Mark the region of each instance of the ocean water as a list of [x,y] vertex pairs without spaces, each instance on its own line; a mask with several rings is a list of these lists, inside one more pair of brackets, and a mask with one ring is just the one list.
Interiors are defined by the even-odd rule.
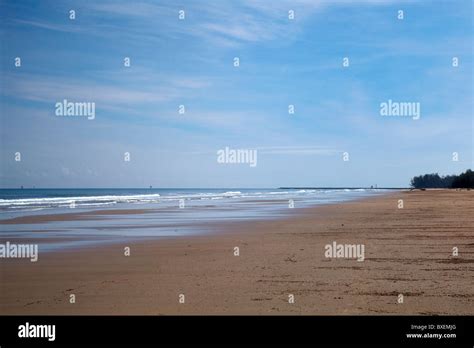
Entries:
[[0,189],[0,219],[24,215],[29,215],[33,212],[37,213],[41,211],[48,213],[71,212],[71,207],[82,210],[93,209],[139,209],[147,207],[158,208],[179,206],[181,200],[188,204],[199,205],[204,202],[222,200],[222,205],[228,203],[256,201],[267,202],[293,199],[299,201],[304,205],[322,203],[327,203],[343,201],[381,192],[385,190],[359,188],[355,189],[210,189],[151,189]]
[[[78,219],[28,224],[21,223],[11,224],[0,224],[0,236],[1,240],[16,239],[32,240],[39,245],[41,252],[111,242],[190,235],[213,232],[217,233],[222,221],[228,222],[261,219],[283,218],[296,213],[299,209],[315,205],[337,203],[387,192],[379,189],[205,189],[151,189],[0,189],[0,221],[22,216],[96,212]],[[107,214],[107,210],[136,210],[137,214]],[[292,200],[294,208],[290,208]]]

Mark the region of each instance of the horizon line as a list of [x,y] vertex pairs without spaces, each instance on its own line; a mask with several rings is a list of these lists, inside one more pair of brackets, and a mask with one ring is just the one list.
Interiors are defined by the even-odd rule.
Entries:
[[156,189],[162,189],[189,190],[197,189],[202,190],[213,190],[236,189],[252,190],[261,189],[408,189],[413,188],[409,186],[405,187],[397,187],[389,186],[379,187],[357,186],[283,186],[279,187],[180,187],[111,187],[0,187],[0,190],[12,190],[16,189],[21,190],[40,190],[42,189],[47,190],[62,189],[66,190],[95,189],[111,189],[109,190],[118,189],[124,190],[129,189],[141,189],[145,190]]

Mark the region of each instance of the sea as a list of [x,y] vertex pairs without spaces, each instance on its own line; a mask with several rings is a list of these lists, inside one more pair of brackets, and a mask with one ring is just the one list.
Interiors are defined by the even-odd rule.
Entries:
[[[294,215],[299,209],[322,204],[333,204],[385,193],[386,189],[353,188],[257,189],[231,188],[210,189],[200,188],[184,189],[166,188],[141,188],[35,189],[0,189],[0,237],[3,242],[10,239],[29,241],[34,240],[43,252],[130,240],[142,240],[173,237],[209,233],[218,233],[223,222],[232,222],[283,218]],[[59,214],[74,214],[76,218],[46,219],[32,223],[4,223],[13,218],[36,215],[56,215]],[[132,209],[136,214],[129,214]]]

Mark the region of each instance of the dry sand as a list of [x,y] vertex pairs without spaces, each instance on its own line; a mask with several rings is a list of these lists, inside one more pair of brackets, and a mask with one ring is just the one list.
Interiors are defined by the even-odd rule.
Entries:
[[[221,225],[220,233],[196,237],[184,237],[131,244],[131,256],[124,256],[124,244],[62,252],[41,254],[37,263],[24,259],[1,259],[0,312],[4,314],[316,314],[333,315],[356,314],[474,314],[474,191],[433,190],[429,191],[398,192],[356,201],[305,209],[290,219],[226,224]],[[324,257],[324,246],[333,242],[365,245],[365,261],[359,262],[353,259],[329,259]],[[453,247],[459,247],[459,257],[452,256]],[[185,304],[179,304],[179,294],[185,294]],[[69,303],[70,294],[76,295],[76,304]],[[399,198],[404,200],[404,209],[397,208]],[[288,294],[294,294],[295,303],[288,303]],[[240,247],[240,256],[233,256],[235,246]],[[404,295],[403,303],[397,303],[399,293]]]

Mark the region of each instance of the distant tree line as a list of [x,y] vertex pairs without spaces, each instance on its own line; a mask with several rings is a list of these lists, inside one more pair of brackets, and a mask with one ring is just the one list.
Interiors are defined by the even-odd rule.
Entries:
[[441,176],[438,173],[428,174],[417,176],[411,179],[411,186],[418,189],[425,188],[474,188],[474,172],[470,169],[465,172],[459,175],[455,175]]

